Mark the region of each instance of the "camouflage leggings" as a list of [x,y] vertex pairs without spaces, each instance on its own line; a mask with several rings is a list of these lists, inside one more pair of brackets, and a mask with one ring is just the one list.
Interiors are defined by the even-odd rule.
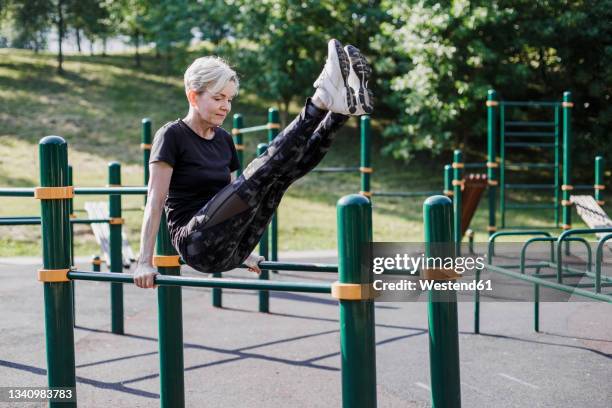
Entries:
[[346,121],[349,117],[318,109],[308,100],[301,113],[270,143],[266,152],[251,162],[240,177],[227,186],[211,199],[191,220],[187,225],[187,233],[177,249],[187,264],[199,271],[209,273],[226,271],[237,267],[244,261],[257,245],[280,203],[282,196],[292,183],[309,172],[322,160],[332,143],[334,134]]

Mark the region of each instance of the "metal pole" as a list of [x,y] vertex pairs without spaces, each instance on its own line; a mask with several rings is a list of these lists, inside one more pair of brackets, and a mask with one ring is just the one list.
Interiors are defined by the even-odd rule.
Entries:
[[453,196],[453,190],[452,186],[453,174],[452,165],[448,164],[444,166],[444,195],[451,197]]
[[371,227],[371,205],[369,200],[361,195],[353,194],[341,198],[337,203],[338,257],[338,283],[334,284],[341,290],[357,290],[357,296],[352,297],[335,294],[332,287],[332,294],[339,299],[340,313],[341,368],[342,382],[342,403],[344,408],[376,408],[376,375],[374,307],[372,297],[368,295],[373,279],[369,267],[365,263],[364,244],[372,242]]
[[463,169],[464,165],[463,160],[463,155],[461,150],[455,150],[453,158],[453,179],[452,183],[453,187],[453,194],[454,224],[454,236],[453,240],[455,244],[455,253],[459,256],[461,252],[461,248],[460,247],[462,239],[461,227],[462,209],[462,192],[464,183],[463,176]]
[[[123,269],[122,242],[122,226],[123,220],[121,217],[121,195],[111,194],[109,196],[109,251],[110,259],[109,272],[122,273]],[[123,287],[121,283],[111,283],[111,331],[116,334],[124,334],[124,318],[123,295]],[[111,162],[108,166],[108,181],[109,187],[117,187],[121,185],[121,168],[119,163],[115,162]]]
[[490,89],[487,95],[487,139],[488,143],[487,158],[488,194],[489,215],[488,228],[489,235],[493,234],[496,230],[496,198],[498,182],[497,174],[497,170],[499,163],[497,160],[496,133],[497,128],[496,124],[498,100],[496,90]]
[[[182,296],[181,287],[161,286],[157,288],[158,294],[158,318],[160,369],[160,399],[162,408],[180,408],[185,406],[184,381],[183,334],[182,313]],[[158,266],[159,273],[163,275],[180,276],[180,270],[177,253],[172,245],[169,234],[165,215],[163,212],[158,233],[156,247],[157,256],[166,257],[176,257],[176,266]]]
[[[72,283],[67,279],[41,279],[41,274],[67,271],[70,267],[70,248],[68,238],[70,233],[69,220],[69,198],[53,199],[41,199],[41,214],[43,261],[43,268],[39,273],[39,279],[44,281],[45,328],[46,336],[47,374],[49,387],[75,387],[75,358],[73,325],[74,321],[71,289]],[[67,185],[67,143],[59,136],[48,136],[40,140],[39,146],[40,168],[40,187],[58,187]],[[49,407],[76,407],[76,402],[68,403],[49,402]]]
[[[278,214],[275,210],[269,229],[270,229],[270,256],[269,260],[274,262],[278,261]],[[268,111],[268,143],[271,143],[280,131],[280,121],[278,109],[270,107]],[[279,271],[272,270],[273,274]]]
[[370,117],[367,115],[362,115],[360,121],[361,140],[360,153],[360,163],[361,185],[360,195],[361,194],[371,199],[372,195],[371,188],[371,175],[373,171],[371,164],[371,148]]
[[239,169],[237,171],[237,176],[241,176],[244,165],[244,151],[243,136],[240,130],[244,127],[242,114],[237,113],[233,115],[233,124],[232,133],[237,154],[240,165]]
[[603,191],[605,187],[603,179],[604,175],[604,158],[601,156],[595,156],[595,174],[594,193],[594,197],[597,202],[600,206],[604,206]]
[[[266,261],[269,255],[269,228],[264,231],[264,232],[260,240],[259,245],[259,255],[265,257]],[[265,290],[261,290],[259,293],[259,312],[268,313],[269,311],[269,292]],[[257,144],[257,155],[260,156],[265,153],[268,146],[263,143]],[[269,270],[262,270],[259,276],[259,280],[269,280]]]
[[[151,120],[148,118],[143,118],[141,122],[141,148],[143,152],[143,162],[144,186],[148,186],[149,176],[149,162],[151,147],[152,140],[151,125]],[[144,195],[144,202],[146,206],[147,195]]]
[[[70,244],[70,262],[71,266],[75,266],[74,259],[74,227],[72,223],[70,223],[70,232],[69,236]],[[76,326],[76,285],[73,281],[71,289],[72,294],[73,314],[73,319]],[[69,163],[67,174],[67,186],[73,186],[73,168]],[[73,198],[68,199],[69,213],[69,218],[75,218],[74,209],[74,202]]]
[[[570,194],[573,189],[571,173],[572,169],[571,151],[572,143],[571,114],[571,110],[573,107],[571,92],[567,91],[563,94],[562,110],[563,108],[563,185],[561,186],[562,192],[562,229],[565,230],[571,229],[571,217]],[[565,244],[565,252],[568,256],[570,250],[568,241]]]
[[[456,295],[454,290],[439,290],[431,289],[428,296],[429,342],[432,403],[433,408],[457,408],[461,406],[460,383],[459,350]],[[454,257],[453,238],[453,211],[451,199],[444,196],[431,196],[424,203],[423,208],[425,239],[425,253],[426,259],[432,257]],[[441,280],[439,276],[430,279]]]

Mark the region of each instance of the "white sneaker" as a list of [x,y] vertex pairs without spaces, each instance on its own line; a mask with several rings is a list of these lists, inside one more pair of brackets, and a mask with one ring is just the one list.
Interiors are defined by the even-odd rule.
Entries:
[[343,48],[350,60],[350,73],[348,79],[348,85],[351,89],[353,94],[357,96],[357,105],[356,114],[370,114],[373,110],[373,96],[371,90],[367,88],[368,81],[372,71],[367,59],[363,56],[357,48],[351,45],[348,45]]
[[340,42],[332,38],[328,43],[328,56],[323,70],[313,85],[317,89],[314,96],[322,103],[327,110],[337,113],[348,115],[352,115],[356,114],[357,108],[357,103],[356,96],[348,85],[348,81],[350,70],[350,64],[348,56],[344,51]]

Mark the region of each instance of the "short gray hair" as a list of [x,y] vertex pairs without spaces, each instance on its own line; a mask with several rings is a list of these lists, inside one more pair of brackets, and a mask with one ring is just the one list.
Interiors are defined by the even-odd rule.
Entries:
[[236,86],[236,94],[238,90],[239,82],[236,72],[221,58],[214,56],[198,57],[187,69],[184,75],[185,91],[193,90],[199,92],[208,91],[212,93],[218,93],[230,82],[234,82]]

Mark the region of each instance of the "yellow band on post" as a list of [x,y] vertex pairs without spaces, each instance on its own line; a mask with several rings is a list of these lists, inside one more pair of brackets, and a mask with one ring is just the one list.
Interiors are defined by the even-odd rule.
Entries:
[[245,150],[245,146],[242,144],[235,144],[235,149],[238,151],[243,151]]
[[571,224],[562,224],[561,227],[562,229],[567,230],[572,228]]
[[430,268],[422,270],[422,278],[426,280],[455,280],[461,277],[461,274],[458,274],[454,269],[436,268]]
[[605,190],[605,185],[596,185],[598,184],[594,185],[594,189],[597,190]]
[[562,185],[561,188],[562,191],[570,191],[574,189],[574,186],[572,185]]
[[143,143],[141,143],[140,146],[142,150],[150,150],[152,146],[151,144]]
[[495,226],[487,226],[487,231],[490,232],[495,232],[497,231],[497,227]]
[[92,265],[102,265],[103,261],[100,259],[94,259],[91,261]]
[[47,199],[51,200],[58,199],[69,199],[74,197],[74,186],[66,186],[62,187],[36,187],[34,190],[34,199]]
[[492,107],[500,105],[498,101],[491,100],[487,100],[486,102],[486,106],[488,107]]
[[566,207],[571,206],[574,204],[569,200],[563,200],[565,199],[561,200],[561,205]]
[[153,265],[157,267],[180,267],[180,264],[179,259],[180,259],[179,255],[173,255],[167,256],[155,255],[153,258]]
[[237,135],[241,133],[240,129],[238,128],[232,128],[232,132],[231,130],[232,135]]
[[268,129],[280,129],[281,125],[278,123],[268,123],[267,126]]
[[372,192],[364,191],[360,191],[360,194],[367,197],[371,197],[372,196]]
[[337,281],[332,284],[332,289],[331,296],[339,300],[369,300],[374,299],[375,295],[375,291],[373,288],[372,284],[359,284],[341,283]]
[[499,163],[497,162],[487,162],[486,165],[487,168],[497,168],[499,167]]
[[109,224],[112,225],[120,225],[124,224],[124,219],[119,217],[114,217],[109,219]]
[[77,215],[75,213],[71,213],[70,215],[69,213],[69,218],[73,219],[77,218]]
[[459,186],[463,187],[464,183],[464,180],[452,180],[452,186]]
[[487,182],[489,186],[498,186],[499,184],[497,180],[488,180]]
[[373,173],[373,168],[369,167],[359,167],[359,171],[362,173]]
[[458,162],[453,162],[451,166],[454,169],[463,169],[464,167],[464,163]]
[[449,197],[454,195],[454,192],[451,190],[444,190],[444,195],[449,196]]
[[605,205],[605,201],[601,200],[598,200],[596,201],[598,205],[603,206]]
[[38,281],[43,282],[66,282],[70,281],[66,274],[71,270],[69,269],[54,269],[56,270],[48,269],[39,269],[37,275]]
[[562,107],[567,108],[573,108],[574,104],[573,102],[562,102]]

